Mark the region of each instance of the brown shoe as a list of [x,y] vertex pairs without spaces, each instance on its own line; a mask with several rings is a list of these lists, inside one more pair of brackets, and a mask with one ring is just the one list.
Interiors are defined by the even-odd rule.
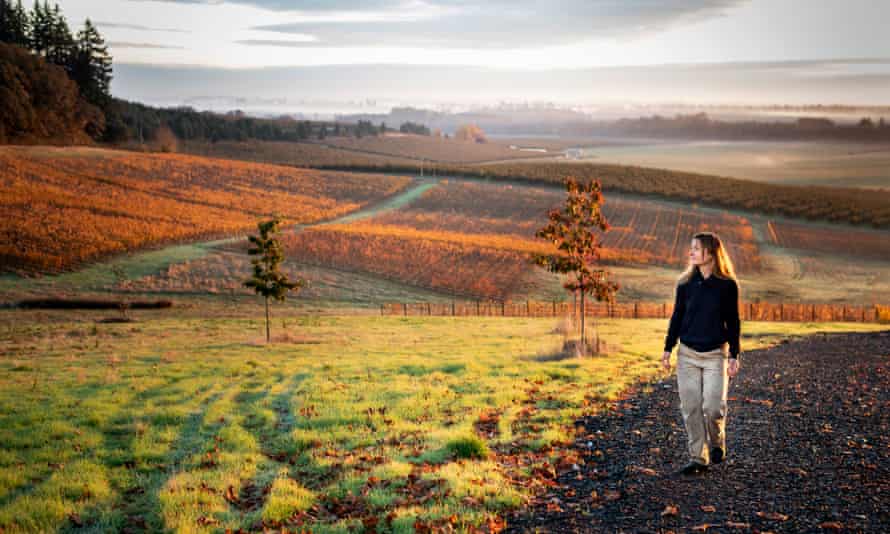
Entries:
[[716,447],[710,448],[710,460],[712,464],[718,464],[722,462],[725,456],[725,452],[722,448]]

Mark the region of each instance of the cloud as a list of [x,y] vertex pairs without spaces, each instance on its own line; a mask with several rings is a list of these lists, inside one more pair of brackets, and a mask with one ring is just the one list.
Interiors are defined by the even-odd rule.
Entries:
[[112,49],[116,48],[153,49],[186,49],[182,46],[167,45],[151,43],[126,42],[114,41],[110,41],[106,44]]
[[186,33],[191,33],[191,31],[187,30],[171,28],[155,28],[142,25],[125,23],[106,22],[95,22],[94,24],[101,29],[108,28],[134,30],[140,31],[161,32]]
[[289,105],[276,109],[302,110],[301,99],[352,102],[373,99],[411,105],[538,100],[543,101],[597,104],[610,101],[637,102],[675,102],[770,104],[845,104],[884,105],[890,84],[890,58],[843,58],[819,60],[683,64],[575,69],[553,69],[544,73],[462,66],[394,65],[379,64],[231,69],[208,67],[115,63],[115,96],[161,105],[180,105],[188,98],[210,94],[249,98],[286,99]]
[[[630,39],[659,32],[672,27],[722,16],[730,9],[750,0],[566,0],[556,3],[539,0],[250,0],[164,0],[193,4],[240,4],[288,14],[292,21],[251,27],[255,31],[316,36],[316,41],[307,41],[304,46],[344,47],[391,46],[504,49],[569,44],[593,38]],[[253,39],[243,44],[270,46],[296,46],[286,41],[275,45],[268,39]]]
[[312,44],[315,39],[315,37],[306,35],[308,36],[293,36],[296,37],[302,37],[302,39],[286,40],[262,40],[254,39],[233,41],[237,44],[252,46],[264,46],[287,47],[304,47],[308,44]]
[[[227,3],[245,5],[273,11],[339,11],[399,8],[409,2],[397,0],[130,0],[139,2],[156,1],[172,3],[216,5]],[[435,3],[441,3],[434,0]]]

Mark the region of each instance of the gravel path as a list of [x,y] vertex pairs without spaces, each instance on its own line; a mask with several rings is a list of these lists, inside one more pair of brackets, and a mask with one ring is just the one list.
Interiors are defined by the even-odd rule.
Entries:
[[730,382],[727,424],[727,459],[700,475],[677,477],[672,473],[686,462],[686,435],[679,407],[676,375],[652,384],[654,390],[647,394],[635,388],[610,411],[575,422],[584,428],[584,437],[573,444],[585,460],[578,471],[566,470],[555,479],[558,484],[525,509],[507,517],[507,532],[862,532],[890,532],[890,330],[873,333],[818,334],[765,349],[743,353],[741,371]]

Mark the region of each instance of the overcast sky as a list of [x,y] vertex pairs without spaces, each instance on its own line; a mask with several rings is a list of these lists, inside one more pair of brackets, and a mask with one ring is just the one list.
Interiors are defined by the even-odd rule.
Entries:
[[[89,16],[109,43],[117,67],[112,89],[117,96],[155,100],[172,97],[139,90],[153,71],[162,84],[180,82],[183,98],[212,95],[263,97],[313,96],[290,85],[318,71],[299,67],[331,65],[354,66],[356,73],[369,71],[368,65],[458,66],[453,84],[471,83],[474,71],[526,71],[527,80],[542,76],[527,71],[552,71],[552,97],[556,101],[585,95],[577,86],[568,92],[558,83],[573,70],[584,69],[598,85],[586,89],[603,98],[631,98],[640,102],[694,98],[713,103],[731,100],[740,102],[890,104],[890,1],[866,0],[390,0],[63,0],[59,5],[75,30]],[[527,91],[510,83],[499,87],[493,74],[489,92],[508,100],[546,96],[548,90]],[[267,66],[290,74],[281,88],[252,87],[248,80]],[[384,93],[367,96],[397,98],[413,84],[410,78],[378,83]],[[628,74],[635,84],[650,66],[659,82],[628,96]],[[617,76],[616,87],[609,90],[607,73]],[[340,68],[337,75],[348,81],[349,69]]]

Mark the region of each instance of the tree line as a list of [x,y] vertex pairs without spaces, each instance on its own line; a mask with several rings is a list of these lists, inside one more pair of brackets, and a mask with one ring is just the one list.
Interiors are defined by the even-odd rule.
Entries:
[[[112,58],[101,34],[88,17],[76,35],[72,33],[66,18],[57,3],[51,8],[47,0],[37,0],[30,11],[24,8],[21,0],[0,0],[0,42],[10,46],[0,51],[0,93],[3,97],[0,107],[0,141],[78,140],[86,134],[93,139],[110,143],[155,141],[172,136],[182,140],[233,141],[255,140],[300,142],[312,139],[323,140],[329,136],[376,136],[390,130],[384,122],[378,125],[361,120],[353,124],[300,120],[291,117],[267,118],[248,117],[238,110],[228,113],[200,112],[190,107],[157,108],[112,97],[110,91],[112,75]],[[429,135],[429,130],[421,124],[405,123],[400,131]],[[72,92],[64,76],[44,64],[60,67],[77,88]]]
[[[209,111],[200,111],[188,106],[158,108],[135,102],[114,98],[106,111],[107,121],[105,140],[111,142],[135,141],[139,142],[154,141],[166,127],[180,140],[225,141],[243,141],[250,140],[298,142],[312,140],[323,140],[330,136],[337,137],[349,136],[359,138],[366,136],[377,136],[391,129],[384,123],[377,125],[363,120],[353,123],[299,120],[289,116],[274,118],[263,118],[249,117],[239,110],[223,114]],[[421,125],[411,125],[412,134],[421,129],[429,130]]]
[[64,69],[70,79],[76,83],[82,96],[90,103],[104,110],[110,102],[110,84],[112,77],[112,58],[101,35],[88,17],[85,21],[83,28],[74,35],[57,3],[50,9],[48,2],[41,3],[37,0],[31,11],[26,11],[21,1],[0,0],[0,42],[19,46]]
[[568,125],[559,131],[566,135],[622,135],[652,137],[725,139],[730,140],[746,139],[789,140],[837,139],[861,141],[890,140],[890,126],[882,116],[876,120],[865,116],[855,123],[841,124],[825,117],[800,117],[794,121],[782,122],[742,121],[722,121],[713,119],[703,112],[692,114],[679,114],[671,118],[658,115],[633,119],[625,118],[614,121]]

